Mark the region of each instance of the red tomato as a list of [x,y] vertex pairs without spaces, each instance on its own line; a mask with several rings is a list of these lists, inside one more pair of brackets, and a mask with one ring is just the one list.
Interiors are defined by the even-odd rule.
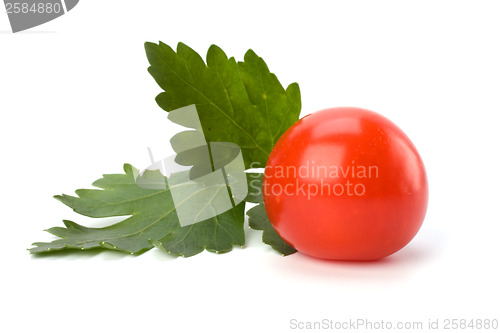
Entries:
[[278,141],[271,153],[266,166],[263,190],[265,207],[271,223],[281,237],[300,252],[319,258],[337,260],[376,260],[392,254],[404,247],[417,233],[423,222],[428,203],[428,185],[424,165],[415,147],[403,131],[390,121],[379,114],[359,108],[339,107],[316,112],[301,119],[287,130]]

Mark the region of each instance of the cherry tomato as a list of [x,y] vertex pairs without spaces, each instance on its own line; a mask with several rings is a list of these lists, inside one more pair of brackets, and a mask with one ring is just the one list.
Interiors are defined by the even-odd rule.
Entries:
[[403,131],[385,117],[368,110],[348,107],[340,107],[320,111],[304,117],[288,129],[277,142],[271,153],[266,166],[263,187],[264,202],[267,214],[274,228],[283,239],[302,253],[319,258],[337,260],[376,260],[395,253],[411,241],[423,224],[428,202],[428,184],[424,165],[415,147]]

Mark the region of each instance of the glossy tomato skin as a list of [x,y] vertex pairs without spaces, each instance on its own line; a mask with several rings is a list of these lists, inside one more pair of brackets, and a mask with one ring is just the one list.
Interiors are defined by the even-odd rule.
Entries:
[[428,186],[426,172],[420,156],[409,138],[393,123],[379,114],[359,108],[339,107],[320,111],[302,118],[285,132],[274,147],[267,163],[264,177],[263,190],[265,208],[272,225],[282,238],[302,253],[319,258],[335,260],[376,260],[393,254],[409,243],[419,230],[425,217],[428,200]]

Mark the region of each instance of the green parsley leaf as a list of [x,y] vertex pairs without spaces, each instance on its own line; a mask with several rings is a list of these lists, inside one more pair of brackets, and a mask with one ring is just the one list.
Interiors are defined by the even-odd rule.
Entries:
[[[150,63],[149,72],[164,91],[157,96],[156,101],[161,108],[169,112],[195,103],[203,131],[184,131],[174,136],[171,140],[172,147],[178,154],[177,162],[184,165],[192,165],[194,170],[198,169],[196,149],[185,150],[195,142],[203,142],[203,134],[207,142],[232,142],[239,145],[247,168],[264,167],[272,148],[284,131],[298,120],[301,107],[300,90],[296,83],[290,84],[286,90],[261,58],[252,50],[248,50],[244,58],[244,62],[236,62],[234,58],[230,58],[218,47],[213,45],[208,49],[206,65],[200,56],[185,44],[179,43],[176,52],[162,41],[158,44],[146,43],[145,48]],[[262,175],[248,174],[249,191],[246,201],[261,203],[248,211],[250,227],[263,231],[263,241],[285,256],[296,251],[279,237],[268,220],[262,201]],[[183,119],[170,119],[180,125],[196,129],[193,124]]]
[[[63,221],[66,227],[56,227],[46,230],[59,238],[50,243],[34,243],[34,248],[30,249],[30,253],[40,253],[66,249],[77,249],[84,250],[96,248],[103,248],[126,252],[132,254],[140,253],[152,248],[155,242],[165,237],[169,240],[161,243],[170,245],[166,249],[174,255],[189,256],[200,252],[204,249],[215,252],[229,252],[233,245],[243,245],[245,240],[243,228],[244,214],[244,203],[216,217],[191,225],[180,227],[174,204],[169,189],[163,181],[165,189],[154,189],[144,188],[137,185],[135,176],[139,171],[128,164],[124,164],[125,174],[107,174],[92,184],[101,189],[81,189],[76,191],[77,197],[65,195],[55,197],[79,214],[95,218],[99,218],[115,216],[130,216],[122,221],[107,227],[99,228],[88,228],[67,220]],[[154,181],[163,176],[157,171],[146,171],[143,177]]]
[[[185,44],[179,43],[176,52],[166,44],[145,43],[145,47],[150,66],[148,71],[164,91],[157,96],[156,101],[163,110],[170,111],[195,104],[200,120],[199,125],[190,118],[168,116],[170,120],[191,129],[172,136],[171,145],[178,154],[175,161],[181,165],[192,166],[188,174],[193,179],[220,168],[233,159],[236,152],[232,149],[220,150],[219,155],[210,153],[211,167],[206,165],[199,151],[202,145],[214,143],[234,143],[240,148],[246,168],[263,168],[274,145],[284,131],[298,120],[301,106],[299,86],[295,83],[291,84],[285,90],[274,74],[270,72],[265,62],[251,50],[246,53],[243,62],[236,62],[234,58],[229,58],[219,47],[212,45],[208,51],[206,64],[200,56]],[[137,185],[136,176],[139,171],[128,164],[124,165],[125,174],[106,175],[92,184],[100,189],[82,189],[76,191],[77,196],[60,195],[56,198],[80,214],[96,218],[123,216],[123,221],[104,228],[89,228],[64,219],[65,228],[56,227],[46,230],[59,238],[49,243],[34,243],[30,253],[43,253],[66,249],[81,249],[105,248],[135,254],[143,252],[155,246],[175,255],[192,256],[204,250],[220,253],[229,252],[234,245],[244,245],[245,237],[243,230],[245,201],[260,204],[248,211],[250,227],[263,231],[263,240],[284,255],[295,251],[278,236],[269,222],[262,203],[262,175],[248,173],[249,191],[246,200],[231,209],[204,221],[182,227],[165,178],[157,171],[148,171],[143,175],[152,187],[144,188]],[[194,212],[195,217],[211,204],[199,191],[193,194],[194,200],[206,200],[199,205],[201,212]]]
[[[150,65],[148,71],[164,91],[157,96],[156,101],[163,110],[170,111],[194,104],[197,108],[206,142],[231,142],[237,144],[241,149],[246,168],[263,168],[274,145],[283,132],[298,119],[301,107],[299,86],[294,82],[285,90],[274,74],[270,72],[264,61],[251,50],[246,53],[244,62],[237,63],[234,58],[228,58],[220,48],[214,45],[209,48],[207,55],[207,63],[193,50],[184,44],[179,42],[176,52],[162,41],[158,44],[150,43],[144,44]],[[188,133],[184,137],[178,136],[170,142],[177,153],[183,151],[191,138]]]
[[247,196],[244,200],[250,203],[263,203],[262,186],[263,178],[264,174],[262,173],[256,173],[246,172],[247,176],[248,192]]
[[292,246],[287,243],[280,237],[272,226],[267,216],[263,202],[262,203],[248,210],[247,214],[249,217],[249,226],[254,229],[263,231],[263,235],[262,238],[263,242],[271,246],[275,250],[280,253],[284,256],[295,253],[296,251]]
[[155,241],[151,241],[153,245],[172,254],[187,257],[200,253],[205,249],[212,252],[219,253],[225,253],[230,251],[234,245],[244,246],[245,238],[243,229],[244,221],[244,209],[245,205],[243,201],[233,209],[214,217],[209,220],[183,227],[176,230],[162,239]]
[[248,173],[247,176],[249,192],[246,198],[247,202],[258,203],[258,205],[248,210],[247,214],[249,217],[249,224],[250,228],[263,231],[262,239],[264,243],[270,245],[275,250],[284,256],[295,253],[296,251],[293,247],[284,241],[277,233],[268,219],[264,204],[263,202],[262,189],[263,174],[255,173]]

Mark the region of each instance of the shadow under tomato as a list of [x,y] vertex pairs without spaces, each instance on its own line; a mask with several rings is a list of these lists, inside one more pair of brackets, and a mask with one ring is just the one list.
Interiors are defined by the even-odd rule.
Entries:
[[388,282],[393,282],[396,280],[403,280],[414,275],[422,267],[430,264],[435,261],[437,257],[441,255],[446,239],[445,235],[440,231],[429,229],[425,229],[420,231],[419,235],[403,249],[392,255],[379,260],[371,261],[337,261],[314,258],[301,253],[297,253],[284,258],[278,258],[270,263],[270,269],[280,274],[292,275],[300,279],[303,278],[325,280],[347,280],[350,282],[357,281],[361,282],[366,281],[374,281],[378,280]]

